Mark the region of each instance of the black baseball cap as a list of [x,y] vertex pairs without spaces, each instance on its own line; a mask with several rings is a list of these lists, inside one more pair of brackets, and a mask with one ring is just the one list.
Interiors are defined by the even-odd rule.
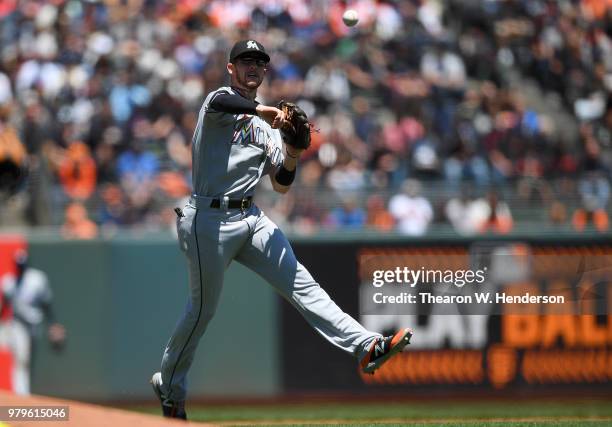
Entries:
[[250,54],[247,56],[260,57],[267,62],[271,61],[270,60],[270,56],[266,53],[264,46],[260,43],[254,40],[243,40],[236,43],[233,47],[230,52],[230,62],[234,62],[236,58]]

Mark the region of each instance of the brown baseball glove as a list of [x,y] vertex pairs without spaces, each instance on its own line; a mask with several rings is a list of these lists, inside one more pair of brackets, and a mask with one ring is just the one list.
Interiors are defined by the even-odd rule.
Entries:
[[293,103],[281,100],[276,107],[285,113],[285,120],[279,129],[281,133],[284,142],[292,147],[305,150],[309,148],[311,141],[311,125],[305,112],[300,107]]

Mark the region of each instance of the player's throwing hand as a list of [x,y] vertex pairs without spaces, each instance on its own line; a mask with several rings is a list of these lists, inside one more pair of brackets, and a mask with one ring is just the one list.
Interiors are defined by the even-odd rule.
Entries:
[[259,104],[256,108],[256,111],[259,117],[269,124],[272,128],[276,129],[280,127],[285,119],[285,115],[283,111],[275,107]]

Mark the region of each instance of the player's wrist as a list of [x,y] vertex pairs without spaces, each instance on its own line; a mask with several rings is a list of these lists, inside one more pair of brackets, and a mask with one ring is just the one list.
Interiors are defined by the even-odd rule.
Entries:
[[298,159],[301,155],[304,150],[298,149],[289,145],[285,145],[285,151],[287,156],[293,159]]
[[271,113],[271,107],[267,106],[263,104],[257,104],[255,110],[258,116],[264,118],[269,114]]
[[297,169],[295,165],[291,168],[287,168],[284,163],[277,169],[275,177],[276,182],[286,187],[290,186],[293,182],[295,178]]

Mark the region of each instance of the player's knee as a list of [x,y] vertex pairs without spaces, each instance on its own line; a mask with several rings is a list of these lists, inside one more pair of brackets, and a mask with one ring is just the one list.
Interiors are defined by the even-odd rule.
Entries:
[[317,292],[320,287],[320,286],[317,282],[313,280],[314,281],[309,281],[304,283],[296,284],[294,286],[294,293],[300,296],[305,296],[312,295],[313,292]]
[[196,314],[194,321],[195,325],[197,329],[204,330],[212,319],[214,317],[215,311],[214,309],[201,309],[203,310]]
[[204,310],[201,316],[201,323],[207,324],[211,321],[215,314],[216,310],[214,309],[207,309],[205,310]]

